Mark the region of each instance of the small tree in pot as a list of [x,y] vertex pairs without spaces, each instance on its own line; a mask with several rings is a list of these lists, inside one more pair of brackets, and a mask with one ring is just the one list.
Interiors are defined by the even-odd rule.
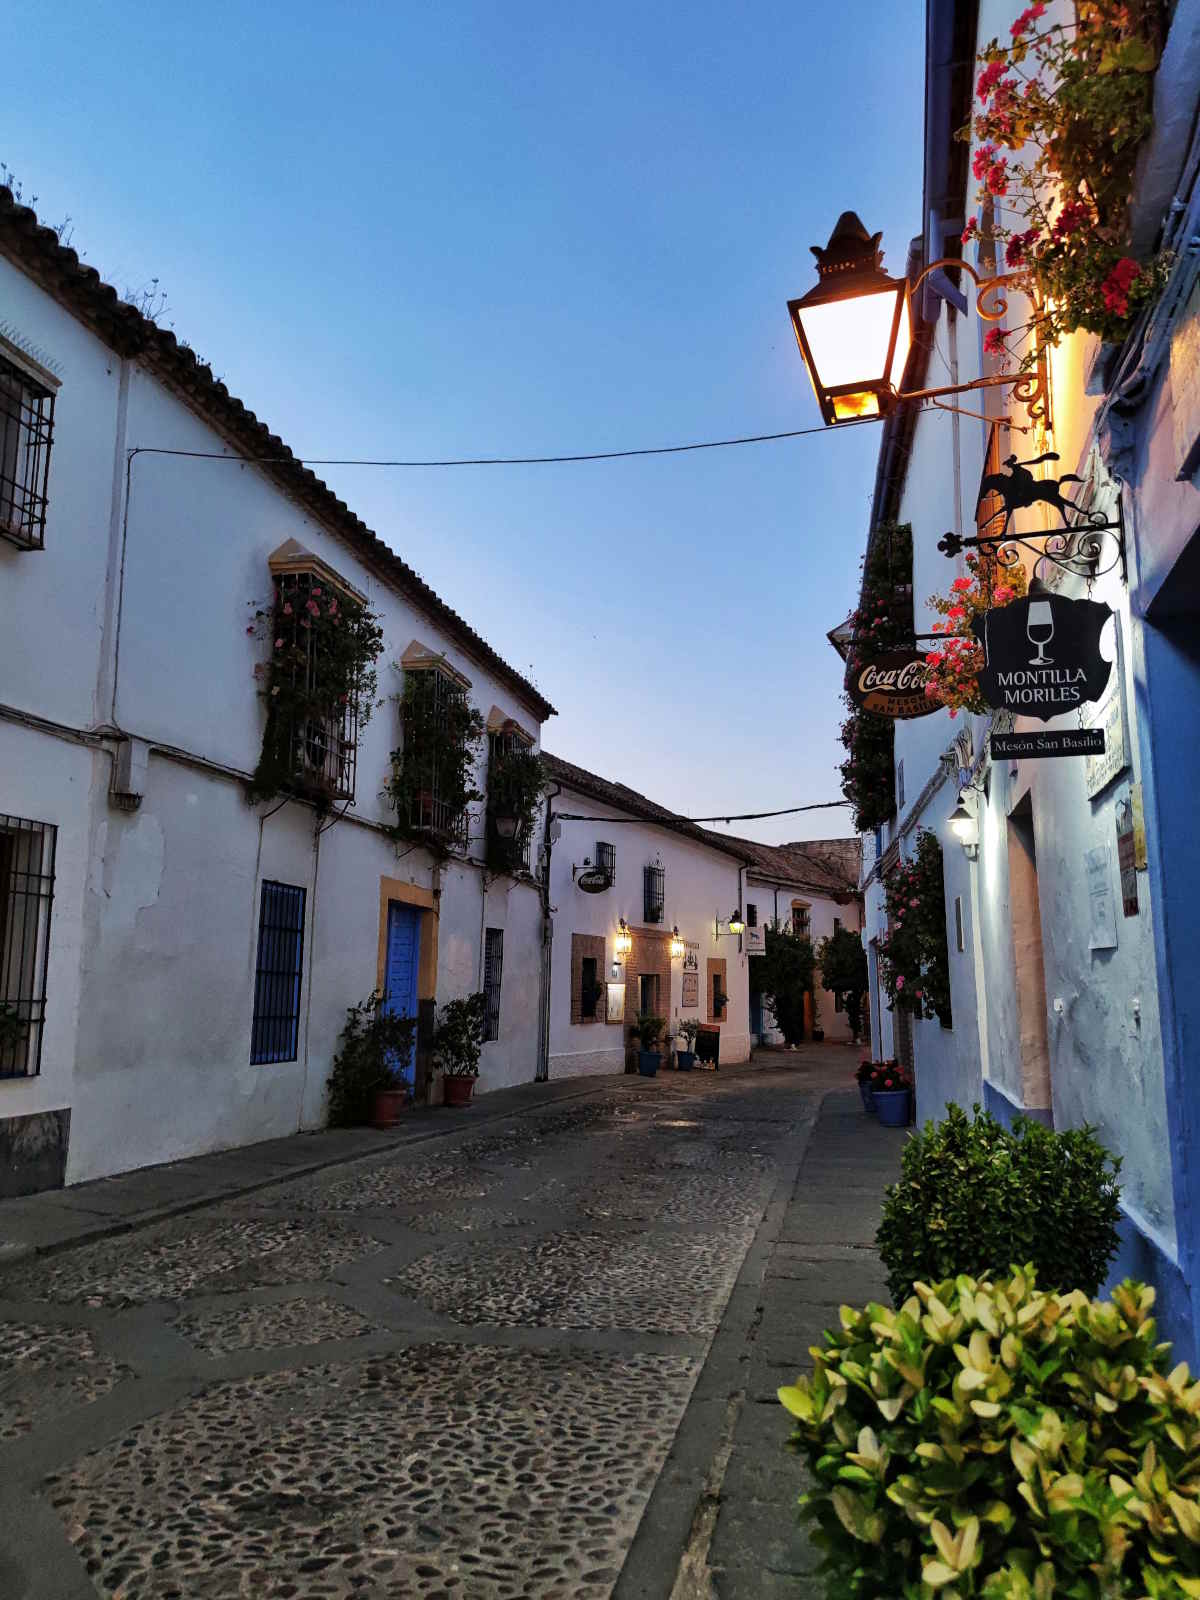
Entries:
[[699,1019],[692,1017],[682,1019],[676,1032],[685,1040],[685,1049],[676,1053],[676,1059],[678,1070],[691,1071],[694,1065],[695,1053],[695,1042],[701,1027]]
[[432,1040],[432,1050],[435,1066],[444,1076],[445,1103],[454,1106],[464,1106],[470,1103],[474,1083],[479,1071],[479,1061],[487,1025],[487,999],[484,993],[478,992],[469,996],[449,1001],[441,1009],[439,1023]]
[[654,1077],[661,1062],[661,1056],[655,1047],[665,1030],[666,1022],[663,1017],[649,1013],[639,1013],[633,1035],[640,1041],[638,1056],[638,1069],[641,1076]]
[[393,1126],[412,1095],[404,1071],[411,1054],[416,1018],[396,1016],[387,1010],[388,997],[376,990],[363,1002],[349,1008],[328,1082],[328,1118],[331,1126],[360,1125],[369,1122],[380,1129]]

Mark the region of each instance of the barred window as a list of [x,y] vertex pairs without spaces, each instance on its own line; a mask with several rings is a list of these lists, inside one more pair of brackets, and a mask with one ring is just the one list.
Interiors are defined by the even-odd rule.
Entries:
[[250,1064],[267,1064],[297,1060],[306,893],[305,887],[266,880],[262,883]]
[[665,907],[665,871],[660,865],[647,865],[644,869],[644,921],[648,923],[658,923],[664,921]]
[[48,475],[53,426],[54,392],[0,354],[0,536],[25,549],[43,549],[47,503]]
[[40,1070],[57,829],[51,824],[0,814],[0,1079],[37,1075]]
[[486,1022],[484,1036],[485,1042],[497,1040],[499,1036],[500,1008],[503,956],[503,929],[487,928],[485,936],[484,980],[484,992],[486,1000]]
[[746,923],[747,927],[758,927],[758,916],[756,903],[747,902],[746,907]]
[[456,770],[462,761],[462,749],[452,747],[452,723],[462,723],[461,713],[467,706],[466,690],[447,673],[436,667],[424,667],[419,670],[406,669],[406,692],[412,697],[405,705],[403,720],[403,760],[408,778],[409,827],[425,830],[448,843],[465,845],[468,817],[465,806],[459,803],[461,787]]
[[811,937],[811,909],[806,905],[794,905],[792,913],[792,924],[794,933],[805,938]]
[[316,714],[296,718],[287,726],[278,728],[276,736],[287,741],[287,768],[300,787],[334,799],[351,800],[355,795],[358,719],[357,697],[353,692],[341,697],[329,688],[328,659],[323,660],[320,631],[306,625],[309,601],[316,605],[313,594],[328,598],[329,580],[317,573],[301,571],[275,574],[276,612],[272,625],[289,646],[299,646],[299,664],[295,669],[296,680],[302,675],[306,697],[320,708]]
[[615,847],[612,843],[596,842],[596,868],[604,874],[610,887],[615,882]]

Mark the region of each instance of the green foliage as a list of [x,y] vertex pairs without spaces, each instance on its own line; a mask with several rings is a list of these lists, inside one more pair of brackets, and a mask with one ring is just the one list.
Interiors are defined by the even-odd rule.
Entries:
[[487,1023],[487,998],[482,991],[469,996],[449,1001],[442,1007],[432,1045],[433,1056],[437,1068],[447,1077],[476,1077]]
[[1062,1290],[1079,1288],[1094,1295],[1117,1248],[1120,1161],[1106,1150],[1087,1127],[1056,1132],[1031,1119],[1020,1118],[1011,1132],[975,1105],[973,1121],[957,1105],[948,1105],[945,1119],[913,1134],[903,1149],[901,1179],[887,1191],[876,1243],[888,1273],[889,1290],[898,1304],[919,1280],[932,1282],[963,1271],[977,1275],[1003,1270],[1014,1261],[1032,1261],[1043,1284]]
[[764,930],[765,954],[756,959],[756,973],[760,991],[766,1000],[787,1043],[794,1044],[803,1040],[805,995],[812,993],[816,960],[811,940],[772,921]]
[[633,1036],[638,1038],[644,1051],[652,1053],[666,1030],[666,1018],[650,1013],[639,1013],[634,1027],[631,1031]]
[[[497,871],[512,872],[528,866],[528,854],[534,821],[544,785],[544,776],[540,755],[519,741],[503,743],[495,739],[489,758],[487,789],[488,812],[487,853],[488,864]],[[511,839],[500,838],[493,821],[497,814],[514,815],[517,819],[516,835]]]
[[701,1029],[701,1023],[698,1017],[689,1017],[681,1020],[677,1028],[677,1033],[682,1036],[685,1042],[685,1047],[688,1052],[693,1052],[696,1039]]
[[416,1018],[391,1015],[385,1010],[386,997],[375,991],[363,1003],[347,1008],[347,1017],[328,1082],[328,1118],[331,1126],[349,1126],[365,1123],[371,1118],[374,1095],[379,1090],[402,1087],[403,1082],[398,1063],[407,1059],[416,1026]]
[[321,740],[336,745],[347,722],[355,719],[359,736],[370,720],[378,685],[375,664],[384,646],[379,616],[354,597],[309,580],[307,574],[277,576],[272,604],[256,607],[245,632],[263,639],[269,654],[254,670],[268,712],[261,753],[247,792],[252,803],[270,800],[282,792],[298,792],[323,807],[328,805],[334,784],[320,764],[306,766],[300,757],[313,727]]
[[434,668],[405,672],[403,690],[396,698],[402,731],[402,744],[390,754],[390,772],[383,791],[397,814],[393,832],[400,839],[418,839],[442,850],[460,838],[468,805],[483,798],[474,781],[475,765],[485,726],[482,715],[459,687]]
[[919,830],[914,857],[896,868],[885,883],[889,930],[878,946],[880,978],[892,1006],[919,1017],[938,1018],[944,1026],[950,1026],[952,1020],[943,865],[940,842],[931,831]]
[[[881,524],[872,534],[866,554],[858,608],[852,615],[853,637],[847,660],[847,681],[869,660],[885,651],[911,645],[913,632],[912,591],[912,535],[911,524]],[[854,807],[856,829],[869,832],[894,816],[894,725],[892,719],[864,711],[845,696],[848,714],[839,734],[847,755],[840,768],[843,795]]]
[[911,1091],[914,1086],[912,1074],[906,1066],[894,1057],[884,1061],[871,1063],[871,1070],[868,1080],[871,1090],[875,1093],[888,1093],[906,1090]]
[[1168,1346],[1157,1343],[1152,1289],[1127,1280],[1108,1301],[1091,1301],[1080,1291],[1047,1293],[1029,1266],[994,1281],[963,1276],[918,1288],[898,1312],[878,1304],[841,1309],[839,1330],[827,1332],[812,1373],[779,1390],[779,1400],[796,1421],[792,1447],[806,1458],[814,1485],[799,1501],[823,1557],[828,1600],[968,1600],[1117,1600],[1179,1600],[1200,1595],[1200,1383],[1192,1383],[1186,1364],[1168,1372]]
[[862,1000],[869,984],[866,955],[860,934],[846,928],[838,928],[817,947],[816,959],[822,973],[823,987],[839,997],[855,1042],[861,1030]]

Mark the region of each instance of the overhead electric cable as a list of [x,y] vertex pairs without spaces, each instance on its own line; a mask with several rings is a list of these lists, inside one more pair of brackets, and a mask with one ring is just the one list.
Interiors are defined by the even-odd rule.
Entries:
[[[756,813],[726,814],[701,818],[664,816],[663,822],[675,821],[695,824],[719,822],[728,824],[734,821],[749,820],[758,820],[822,809],[849,807],[853,802],[843,800],[816,803]],[[648,818],[625,816],[598,816],[552,811],[552,817],[561,820],[613,823],[645,823]]]
[[[557,455],[431,459],[319,458],[292,454],[254,457],[225,452],[204,452],[164,447],[134,446],[127,453],[130,458],[139,454],[154,454],[197,459],[226,460],[243,464],[270,464],[277,465],[402,468],[435,468],[563,464],[677,454],[784,440],[828,432],[827,425],[780,432],[666,446]],[[839,431],[879,421],[880,417],[866,417],[839,425]]]

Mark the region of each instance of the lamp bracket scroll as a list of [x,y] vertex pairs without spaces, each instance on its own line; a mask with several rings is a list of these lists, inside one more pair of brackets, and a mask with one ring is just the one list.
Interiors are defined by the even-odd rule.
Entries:
[[[1092,581],[1119,568],[1123,584],[1128,582],[1126,546],[1122,499],[1117,497],[1115,519],[1087,510],[1063,493],[1063,484],[1084,482],[1078,475],[1069,472],[1058,479],[1036,479],[1029,468],[1060,459],[1057,452],[1046,452],[1023,463],[1011,454],[1004,462],[1007,472],[986,474],[981,481],[978,506],[987,495],[994,494],[1002,501],[978,536],[965,538],[949,530],[938,543],[938,548],[951,559],[970,546],[991,552],[1000,568],[1011,568],[1020,562],[1022,549],[1068,574]],[[1058,514],[1060,528],[1013,534],[1009,528],[1015,512],[1042,503]]]

